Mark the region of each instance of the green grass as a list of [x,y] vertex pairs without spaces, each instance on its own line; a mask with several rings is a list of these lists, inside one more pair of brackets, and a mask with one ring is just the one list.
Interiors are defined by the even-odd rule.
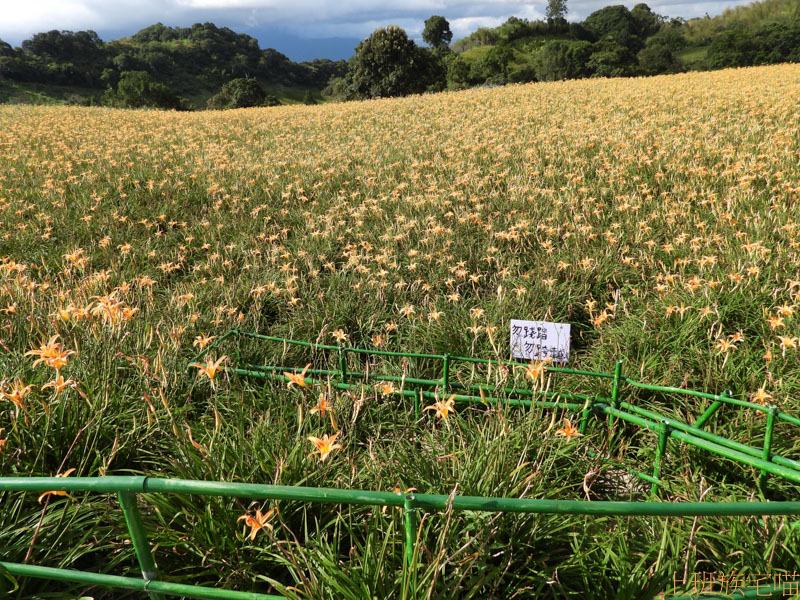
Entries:
[[[80,100],[99,99],[102,95],[102,90],[72,86],[63,86],[34,83],[20,83],[5,79],[0,82],[0,104],[63,105]],[[277,87],[275,88],[266,88],[267,93],[276,96],[284,105],[302,104],[305,88]],[[209,98],[215,94],[217,90],[197,91],[187,96],[187,100],[198,110],[204,109]],[[319,104],[327,101],[320,93],[315,91],[313,96]]]
[[707,68],[706,61],[707,56],[710,46],[690,46],[683,49],[678,55],[678,57],[685,66],[687,70],[702,70]]

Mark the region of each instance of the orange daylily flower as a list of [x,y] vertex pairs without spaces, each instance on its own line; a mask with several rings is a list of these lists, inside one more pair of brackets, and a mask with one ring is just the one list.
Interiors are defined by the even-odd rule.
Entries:
[[396,390],[392,382],[390,382],[383,384],[379,385],[378,388],[383,396],[387,396],[393,394]]
[[305,380],[306,373],[311,366],[311,363],[308,363],[300,373],[283,372],[283,375],[289,379],[286,386],[290,389],[292,385],[296,385],[300,387],[307,387]]
[[338,432],[331,436],[326,433],[322,439],[310,435],[307,439],[313,443],[317,449],[313,454],[319,454],[320,458],[320,462],[325,462],[329,454],[335,449],[343,449],[342,445],[334,442],[340,434],[342,432]]
[[192,367],[196,367],[199,369],[198,376],[205,375],[210,381],[213,387],[216,374],[221,368],[221,364],[229,358],[226,356],[222,356],[216,361],[209,357],[207,359],[205,364],[193,363],[188,366]]
[[426,407],[422,410],[435,410],[437,419],[438,418],[446,420],[451,412],[455,413],[454,407],[455,397],[455,393],[446,400],[440,399],[435,395],[436,400],[434,404]]
[[194,347],[198,347],[202,350],[218,336],[207,336],[202,334],[195,337],[193,344]]
[[319,412],[320,416],[324,417],[326,412],[334,413],[332,405],[324,393],[320,393],[318,404],[312,408],[309,412],[312,414]]
[[[60,491],[54,490],[52,491],[47,491],[40,495],[38,499],[38,503],[41,504],[42,500],[46,497],[50,495],[64,496],[72,498],[66,491]],[[63,473],[56,474],[56,477],[67,477],[77,469],[73,468]]]
[[516,366],[515,370],[520,369],[524,371],[525,375],[529,380],[534,381],[542,378],[547,366],[552,360],[548,358],[536,364],[533,360],[529,366]]
[[68,387],[75,389],[78,383],[72,379],[65,380],[63,376],[59,374],[57,378],[53,381],[43,385],[41,389],[43,390],[47,388],[54,388],[56,397],[64,389]]
[[20,379],[16,379],[12,385],[9,392],[5,392],[0,387],[0,398],[8,400],[14,404],[17,410],[25,410],[24,398],[30,393],[34,386],[31,384],[25,385]]
[[772,396],[767,392],[763,386],[758,389],[756,393],[751,397],[752,401],[762,405],[766,405],[766,401],[772,399]]
[[57,371],[67,364],[69,356],[76,353],[71,350],[63,350],[61,343],[57,341],[59,336],[55,334],[48,342],[41,344],[39,349],[26,352],[25,356],[33,355],[40,357],[32,363],[34,367],[40,363],[44,363],[45,365],[56,369]]
[[237,521],[245,520],[245,526],[252,528],[248,536],[251,541],[254,540],[259,530],[266,528],[273,531],[273,526],[268,521],[271,516],[277,509],[273,508],[264,513],[260,509],[255,511],[255,515],[246,514],[239,517]]
[[563,428],[557,430],[556,433],[561,436],[564,436],[568,442],[573,437],[583,436],[582,435],[577,428],[573,427],[569,419],[564,418],[564,422],[565,424]]

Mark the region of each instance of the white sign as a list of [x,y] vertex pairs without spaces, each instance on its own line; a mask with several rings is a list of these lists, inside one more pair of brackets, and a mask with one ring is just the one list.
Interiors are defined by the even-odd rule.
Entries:
[[569,358],[571,324],[518,320],[511,320],[510,331],[510,345],[512,356],[516,358],[532,360],[542,360],[551,359],[556,362],[566,363]]

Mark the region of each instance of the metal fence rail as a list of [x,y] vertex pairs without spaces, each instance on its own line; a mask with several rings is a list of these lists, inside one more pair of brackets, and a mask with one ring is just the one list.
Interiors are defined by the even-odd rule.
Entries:
[[[169,479],[142,476],[66,477],[0,477],[0,492],[40,492],[56,490],[72,492],[117,493],[142,574],[142,579],[1,561],[0,567],[13,575],[105,586],[117,589],[137,590],[148,593],[151,599],[162,599],[166,595],[178,595],[190,598],[218,600],[280,600],[282,596],[219,589],[160,581],[150,544],[143,526],[137,503],[137,494],[194,494],[210,496],[304,502],[396,507],[403,508],[405,557],[407,565],[413,564],[419,533],[417,511],[464,511],[584,515],[670,517],[727,516],[800,515],[800,502],[742,502],[720,503],[696,502],[678,503],[656,502],[585,501],[436,495],[432,494],[405,494],[376,491]],[[782,592],[776,588],[772,595]]]
[[[800,461],[783,456],[772,450],[774,427],[779,421],[800,427],[800,418],[779,411],[776,406],[765,406],[735,398],[730,390],[717,394],[639,382],[622,374],[622,361],[616,361],[613,374],[560,367],[541,363],[535,367],[543,372],[590,377],[611,384],[608,395],[569,393],[502,385],[468,384],[452,380],[453,367],[459,363],[478,364],[508,369],[525,369],[532,366],[528,363],[439,354],[395,352],[328,345],[265,335],[231,329],[193,358],[192,364],[227,341],[235,341],[235,365],[224,369],[242,376],[288,381],[287,373],[306,373],[305,382],[346,390],[360,387],[369,382],[400,383],[400,387],[389,394],[412,398],[414,405],[415,418],[419,420],[421,403],[426,399],[438,399],[438,390],[451,396],[455,402],[551,408],[555,407],[580,412],[579,433],[586,433],[592,414],[614,417],[657,434],[651,474],[629,468],[632,473],[651,484],[652,495],[663,484],[661,463],[670,437],[718,456],[759,469],[758,485],[763,491],[768,475],[776,475],[794,483],[800,483]],[[242,361],[240,345],[242,338],[334,354],[338,359],[337,369],[303,369],[278,365],[256,365]],[[702,429],[724,404],[766,414],[763,445],[759,449]],[[622,400],[626,387],[642,389],[662,394],[674,394],[712,401],[703,413],[692,423],[685,423],[673,417]],[[405,359],[423,359],[441,362],[441,377],[435,379],[416,377],[354,371],[348,368],[347,355],[390,357]]]

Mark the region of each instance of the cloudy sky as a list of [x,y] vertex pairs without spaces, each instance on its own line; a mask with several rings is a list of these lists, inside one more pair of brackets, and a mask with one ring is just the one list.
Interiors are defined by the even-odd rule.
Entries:
[[[95,30],[105,41],[126,36],[156,22],[171,26],[188,26],[194,23],[207,21],[255,36],[262,48],[274,47],[294,60],[307,60],[314,57],[345,58],[351,55],[353,46],[378,27],[396,24],[406,29],[413,38],[419,39],[425,19],[434,14],[446,16],[456,40],[481,27],[499,25],[511,16],[532,19],[543,18],[547,0],[337,0],[333,2],[318,0],[28,0],[0,0],[0,38],[16,46],[35,33],[52,29]],[[648,5],[658,14],[688,18],[720,14],[725,8],[748,3],[752,0],[712,1],[654,0]],[[621,0],[568,0],[569,20],[581,20],[593,11],[610,4],[618,4]],[[630,8],[639,2],[622,2]]]

